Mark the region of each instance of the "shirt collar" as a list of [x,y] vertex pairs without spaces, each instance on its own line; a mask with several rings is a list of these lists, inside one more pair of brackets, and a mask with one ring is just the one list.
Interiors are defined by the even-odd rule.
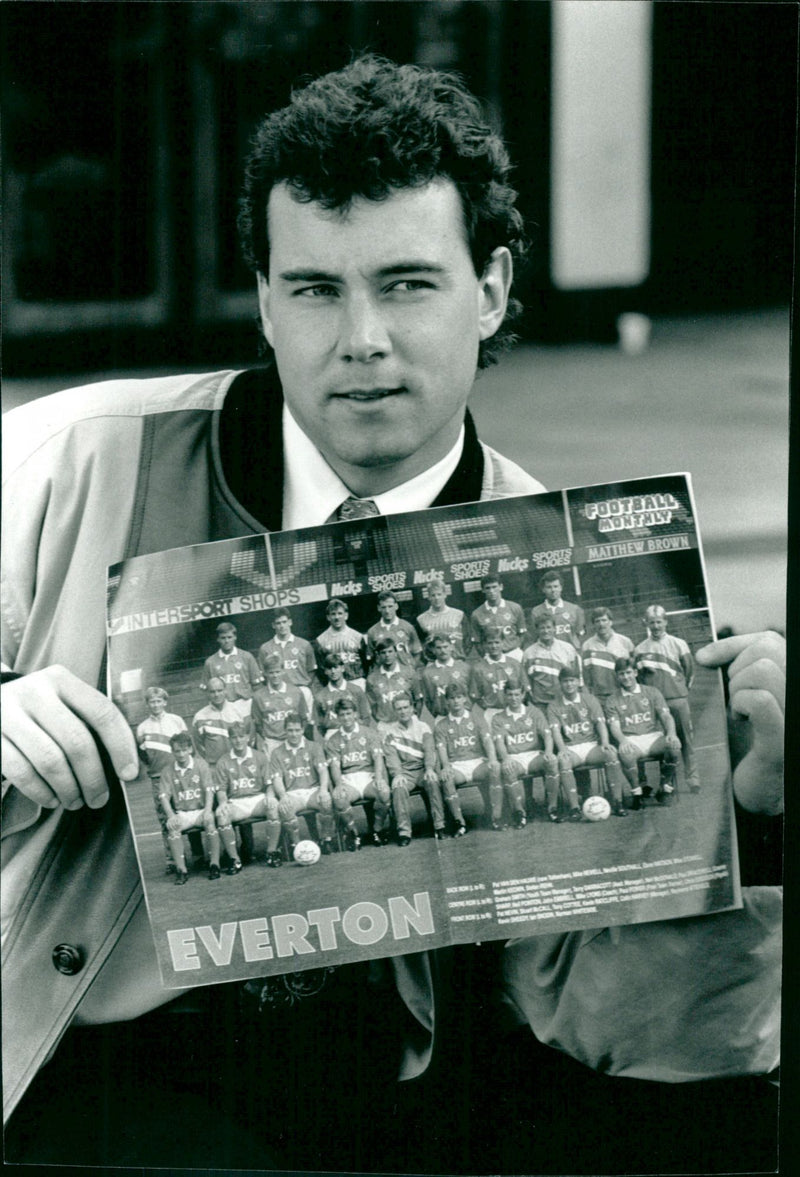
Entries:
[[[345,499],[352,493],[326,461],[317,448],[300,427],[284,403],[282,416],[284,456],[283,528],[289,530],[323,524]],[[443,489],[458,465],[463,450],[465,431],[462,425],[457,441],[447,455],[427,470],[383,494],[371,496],[381,514],[388,515],[427,508]]]

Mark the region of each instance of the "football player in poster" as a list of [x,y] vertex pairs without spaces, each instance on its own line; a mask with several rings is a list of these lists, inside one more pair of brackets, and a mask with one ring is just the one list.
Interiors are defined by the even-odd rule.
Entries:
[[401,664],[394,639],[388,636],[379,638],[374,648],[376,664],[367,676],[366,692],[374,718],[379,728],[394,721],[392,702],[395,696],[401,692],[411,693],[417,707],[420,693],[415,668]]
[[329,622],[328,628],[319,634],[315,640],[318,665],[324,666],[324,657],[328,654],[337,654],[342,657],[345,669],[345,678],[349,681],[353,681],[363,690],[365,686],[366,639],[363,634],[350,627],[347,623],[349,611],[344,601],[335,598],[330,600],[325,613]]
[[487,722],[491,722],[494,713],[505,706],[505,687],[510,682],[521,687],[524,693],[528,691],[529,685],[526,672],[522,664],[509,654],[503,653],[503,631],[498,627],[488,627],[484,630],[483,653],[478,660],[471,663],[469,692],[472,699],[483,710]]
[[553,620],[555,627],[556,640],[569,642],[579,651],[585,632],[585,611],[579,606],[562,598],[563,584],[562,573],[554,570],[544,573],[539,585],[544,597],[543,601],[532,609],[531,614],[532,629],[535,633],[539,616],[548,616]]
[[230,750],[221,756],[215,766],[214,775],[217,797],[215,816],[222,844],[231,862],[226,872],[235,876],[242,868],[234,826],[257,819],[264,819],[266,824],[267,846],[266,861],[268,865],[281,865],[271,861],[278,850],[281,828],[279,819],[277,798],[272,786],[270,767],[264,753],[249,746],[249,728],[244,722],[235,722],[229,729]]
[[192,739],[188,732],[179,732],[170,738],[172,757],[162,770],[160,801],[166,815],[169,841],[176,872],[175,885],[183,885],[189,880],[183,843],[183,833],[195,829],[204,831],[209,857],[209,880],[214,881],[220,878],[220,840],[214,815],[215,790],[210,768],[203,760],[193,754]]
[[644,759],[658,759],[660,768],[660,788],[655,799],[662,804],[670,804],[675,785],[675,771],[681,746],[671,712],[659,689],[638,682],[635,664],[632,659],[619,659],[615,666],[618,690],[605,701],[605,712],[610,733],[618,748],[622,768],[629,781],[633,797],[632,810],[640,810],[643,804],[643,784],[638,773],[638,763]]
[[[270,764],[273,784],[278,800],[278,809],[281,825],[287,834],[292,852],[300,840],[299,813],[310,812],[315,815],[317,833],[322,853],[329,856],[333,851],[333,805],[325,753],[319,744],[304,738],[304,719],[298,713],[290,713],[285,720],[285,739],[273,752]],[[269,865],[279,866],[281,855],[273,855]]]
[[532,701],[543,709],[559,696],[559,673],[564,666],[573,669],[580,677],[580,665],[579,656],[571,643],[560,641],[555,637],[555,623],[551,617],[542,615],[537,620],[537,640],[524,651],[523,663],[529,682]]
[[429,661],[421,667],[418,676],[418,685],[423,704],[434,719],[446,715],[445,692],[450,682],[455,681],[459,682],[467,693],[470,679],[470,671],[467,663],[453,656],[452,640],[447,632],[443,631],[428,638],[424,646],[425,654]]
[[272,615],[272,622],[274,637],[260,646],[258,653],[258,662],[263,670],[267,658],[273,654],[280,657],[285,679],[288,684],[300,688],[305,700],[307,712],[311,714],[313,699],[310,687],[318,669],[312,644],[305,639],[293,635],[291,615],[286,608],[278,608]]
[[398,617],[399,604],[395,595],[390,590],[379,593],[377,603],[380,620],[369,628],[366,635],[368,659],[374,663],[376,659],[380,641],[390,637],[395,645],[399,663],[414,670],[419,663],[421,655],[421,644],[416,629],[408,622]]
[[169,737],[187,729],[182,717],[167,712],[168,693],[163,687],[152,685],[143,692],[149,715],[136,726],[136,741],[150,781],[156,811],[161,829],[168,874],[173,871],[174,865],[168,838],[165,813],[160,802],[160,779],[162,770],[173,756]]
[[511,810],[513,826],[523,828],[526,823],[525,777],[544,776],[546,806],[552,820],[558,820],[559,777],[552,732],[542,711],[534,705],[524,703],[524,692],[521,684],[509,679],[504,688],[505,707],[495,713],[491,721],[491,729],[500,766],[501,778]]
[[386,776],[381,737],[373,728],[361,725],[357,722],[356,713],[352,700],[346,697],[339,700],[336,706],[340,726],[327,736],[325,746],[333,789],[333,802],[337,818],[344,828],[347,848],[356,852],[361,845],[353,807],[359,801],[370,801],[373,805],[365,807],[369,829],[368,840],[371,845],[382,846],[388,843],[391,796]]
[[286,736],[285,725],[287,716],[292,713],[299,713],[306,724],[309,718],[305,697],[300,688],[287,684],[280,655],[271,654],[265,658],[265,668],[266,682],[256,692],[253,698],[251,715],[256,734],[258,746],[269,756]]
[[517,660],[521,660],[523,643],[527,633],[527,629],[523,609],[519,604],[503,599],[503,591],[504,585],[497,575],[491,574],[482,577],[481,586],[484,595],[484,602],[470,616],[470,634],[473,645],[483,650],[486,630],[490,628],[500,628],[502,635],[502,651]]
[[453,656],[457,659],[463,659],[467,656],[469,642],[464,611],[446,605],[447,587],[442,577],[432,577],[427,586],[427,593],[429,608],[418,614],[416,621],[425,643],[434,635],[445,633],[451,641]]
[[385,761],[391,788],[392,801],[399,846],[404,847],[409,845],[412,835],[410,815],[410,795],[413,790],[424,790],[427,796],[436,839],[443,839],[445,824],[442,796],[436,765],[436,752],[431,728],[415,714],[411,695],[402,693],[393,698],[395,722],[386,726],[383,745]]
[[594,633],[584,640],[581,649],[582,668],[585,687],[601,702],[617,690],[615,667],[617,659],[631,657],[635,644],[625,635],[617,633],[613,627],[613,619],[609,609],[605,606],[599,606],[592,610],[591,617]]
[[628,816],[623,804],[623,778],[617,754],[608,739],[608,727],[600,702],[586,690],[581,690],[578,676],[575,668],[565,667],[559,673],[560,695],[547,706],[547,717],[552,729],[557,754],[562,787],[570,802],[570,820],[581,820],[581,811],[576,787],[575,768],[603,768],[612,794],[612,812],[621,817]]
[[[194,715],[192,727],[195,745],[199,753],[208,764],[213,766],[230,747],[228,734],[230,727],[234,722],[243,721],[250,727],[250,721],[242,699],[235,702],[226,697],[225,685],[219,677],[212,677],[208,682],[207,688],[210,699],[209,703]],[[248,711],[251,700],[247,700]]]
[[357,711],[359,722],[370,724],[372,719],[369,703],[363,689],[353,680],[346,680],[346,664],[342,655],[334,653],[323,656],[323,671],[327,680],[326,685],[318,690],[314,702],[314,718],[316,729],[323,738],[330,730],[339,726],[336,705],[340,698],[346,696],[352,698]]
[[239,700],[249,701],[256,686],[264,680],[255,658],[249,652],[240,650],[236,647],[237,629],[231,622],[222,622],[217,626],[216,635],[219,650],[205,660],[200,688],[205,690],[210,688],[210,680],[215,677],[221,679],[225,688],[225,697],[232,702]]
[[470,711],[466,691],[458,682],[453,682],[446,689],[445,696],[448,714],[435,723],[435,742],[440,764],[440,778],[445,798],[458,823],[454,837],[463,836],[467,832],[457,794],[458,787],[470,784],[488,788],[491,829],[501,830],[504,791],[500,781],[500,768],[490,733],[484,718]]
[[639,680],[642,684],[656,687],[662,694],[673,717],[677,735],[681,742],[683,763],[690,792],[699,792],[700,785],[694,751],[694,733],[688,698],[694,675],[694,660],[686,641],[667,632],[669,620],[662,605],[653,605],[647,608],[644,620],[648,630],[648,637],[636,646],[633,655]]

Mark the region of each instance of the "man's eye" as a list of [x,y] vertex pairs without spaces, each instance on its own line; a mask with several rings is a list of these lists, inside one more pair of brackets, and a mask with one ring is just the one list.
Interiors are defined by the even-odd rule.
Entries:
[[297,288],[294,292],[295,297],[301,296],[306,298],[325,297],[335,296],[337,292],[336,288],[330,284],[321,284],[314,284],[316,285]]
[[417,292],[421,290],[429,290],[434,289],[434,284],[428,280],[408,278],[396,281],[387,288],[389,293],[408,293]]

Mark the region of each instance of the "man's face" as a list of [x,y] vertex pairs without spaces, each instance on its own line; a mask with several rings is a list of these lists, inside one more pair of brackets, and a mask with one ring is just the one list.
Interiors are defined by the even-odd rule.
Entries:
[[397,661],[397,652],[395,646],[387,646],[379,652],[379,660],[381,665],[388,670],[394,667]]
[[337,629],[341,629],[345,627],[348,614],[343,607],[334,607],[328,614],[328,619],[332,628]]
[[344,667],[340,664],[336,664],[325,667],[325,674],[329,682],[335,685],[338,685],[344,677]]
[[565,697],[570,699],[574,697],[578,691],[579,681],[577,677],[564,677],[561,681],[561,687],[562,693]]
[[283,183],[273,188],[268,203],[269,275],[259,275],[259,301],[264,334],[273,348],[288,407],[293,416],[351,490],[362,495],[380,493],[429,468],[455,445],[476,371],[479,341],[495,334],[504,317],[511,280],[511,258],[505,248],[496,249],[483,276],[476,275],[466,239],[460,197],[452,181],[441,179],[422,187],[398,190],[381,202],[355,198],[347,211],[323,209],[317,202],[299,203]]
[[270,687],[277,690],[283,684],[283,671],[281,667],[271,667],[266,670],[266,680]]
[[463,694],[455,694],[447,698],[447,708],[450,715],[456,717],[460,716],[465,707],[467,697]]
[[231,630],[221,631],[217,636],[217,642],[220,649],[223,653],[229,653],[234,649],[236,640],[236,633]]
[[505,698],[507,707],[513,711],[518,711],[522,703],[523,695],[523,691],[521,687],[513,687],[509,686],[505,692]]
[[663,615],[651,615],[646,618],[646,623],[652,637],[657,639],[665,633],[667,628],[667,618]]
[[150,715],[154,717],[159,717],[166,709],[167,700],[161,695],[148,696],[147,704]]
[[391,623],[396,617],[398,609],[397,602],[392,598],[388,598],[378,602],[378,609],[380,616],[384,622]]
[[277,638],[284,640],[291,636],[292,628],[291,618],[283,616],[276,618],[273,622],[273,626],[274,632]]
[[441,608],[445,604],[446,596],[444,587],[438,584],[430,584],[428,590],[428,596],[431,606],[437,609]]
[[301,725],[296,723],[286,723],[285,730],[286,739],[290,746],[295,747],[299,746],[303,735],[303,729]]
[[612,631],[612,623],[609,615],[603,615],[595,620],[595,633],[603,640],[607,640]]
[[556,579],[545,583],[543,587],[544,598],[548,601],[555,604],[561,597],[562,589],[562,585],[560,580]]
[[407,698],[399,698],[394,700],[393,707],[396,719],[404,725],[408,725],[412,717],[412,706],[410,702]]
[[498,659],[502,652],[502,637],[498,635],[486,637],[485,644],[485,650],[489,657],[493,659]]
[[352,707],[343,707],[338,713],[339,722],[346,731],[350,731],[354,727],[356,720],[356,710]]
[[191,756],[191,747],[183,745],[174,749],[175,760],[181,768],[185,768],[188,764]]
[[238,733],[236,734],[231,734],[230,739],[234,753],[238,756],[243,756],[248,746],[248,738],[246,733]]
[[433,649],[435,660],[442,662],[446,662],[449,658],[451,653],[451,649],[449,641],[443,637],[438,637],[433,644]]
[[212,679],[209,683],[208,689],[211,702],[216,708],[221,708],[225,699],[225,689],[224,685],[220,679]]
[[537,633],[538,639],[540,643],[546,646],[552,644],[555,636],[555,628],[554,623],[548,619],[540,622],[538,626]]
[[617,672],[617,679],[618,685],[624,689],[629,691],[633,690],[637,683],[636,670],[632,667],[628,667]]
[[486,602],[495,607],[501,599],[503,586],[500,582],[497,581],[486,584],[483,588]]

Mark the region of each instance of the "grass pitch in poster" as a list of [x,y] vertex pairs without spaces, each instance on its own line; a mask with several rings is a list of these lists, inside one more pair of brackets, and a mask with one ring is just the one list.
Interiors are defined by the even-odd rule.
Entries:
[[109,690],[131,724],[143,755],[140,777],[124,787],[163,983],[175,987],[258,977],[465,942],[691,916],[741,905],[721,673],[695,666],[691,653],[713,637],[694,502],[687,475],[673,475],[234,539],[139,557],[110,569],[108,591]]

